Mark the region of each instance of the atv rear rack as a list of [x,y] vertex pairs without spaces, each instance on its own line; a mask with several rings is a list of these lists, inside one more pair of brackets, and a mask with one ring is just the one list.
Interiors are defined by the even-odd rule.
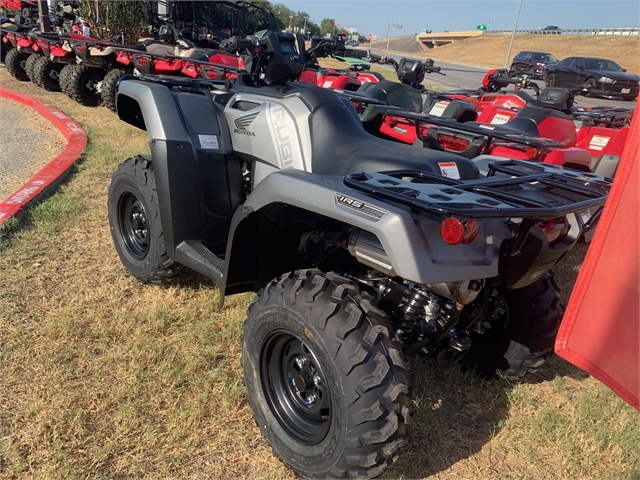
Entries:
[[[604,205],[611,184],[599,176],[580,172],[569,172],[558,167],[515,160],[490,162],[488,177],[471,181],[463,181],[418,170],[400,170],[380,172],[364,172],[345,176],[344,183],[348,186],[375,196],[407,206],[418,211],[426,211],[442,217],[455,216],[485,218],[523,218],[550,219]],[[526,197],[509,191],[508,187],[521,186],[526,188],[528,184],[529,189],[544,188],[545,196],[553,197],[552,201],[543,201]],[[553,189],[561,190],[564,194],[553,194]],[[497,172],[508,176],[496,176]]]
[[[420,127],[427,124],[448,128],[453,132],[464,132],[483,136],[487,138],[487,143],[483,149],[485,152],[490,146],[495,138],[496,139],[533,147],[539,150],[548,147],[555,148],[565,146],[562,142],[538,137],[534,137],[524,133],[496,131],[489,127],[480,127],[456,122],[455,119],[444,119],[440,117],[427,114],[422,114],[414,113],[394,107],[390,107],[386,112],[384,108],[379,108],[377,112],[387,115],[391,115],[415,121],[416,132],[417,138],[423,141],[428,140],[421,132]],[[371,103],[378,105],[377,101],[370,102]]]

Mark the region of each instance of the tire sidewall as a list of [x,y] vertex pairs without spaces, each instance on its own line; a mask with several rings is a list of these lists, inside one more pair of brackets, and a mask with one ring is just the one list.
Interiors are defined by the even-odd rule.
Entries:
[[[343,453],[348,422],[345,398],[336,365],[325,355],[329,348],[319,336],[311,334],[313,330],[298,313],[288,308],[270,306],[261,310],[248,322],[249,328],[244,332],[243,365],[245,381],[249,401],[253,409],[256,421],[264,434],[274,446],[275,451],[287,450],[290,454],[286,460],[294,469],[309,472],[325,472],[339,461]],[[288,330],[304,340],[317,358],[330,385],[332,405],[331,425],[325,438],[318,444],[311,446],[302,445],[290,437],[268,407],[268,402],[260,378],[260,363],[261,353],[268,336],[278,329]],[[319,457],[324,457],[324,461],[318,462]]]
[[[112,178],[108,199],[108,215],[111,233],[115,247],[125,267],[136,277],[145,277],[152,272],[160,259],[158,239],[162,234],[161,223],[157,206],[153,205],[150,198],[146,186],[141,185],[137,178],[129,172],[118,171]],[[120,203],[122,196],[128,193],[134,193],[142,202],[147,220],[149,244],[148,251],[144,258],[139,260],[132,257],[128,252],[121,235]]]

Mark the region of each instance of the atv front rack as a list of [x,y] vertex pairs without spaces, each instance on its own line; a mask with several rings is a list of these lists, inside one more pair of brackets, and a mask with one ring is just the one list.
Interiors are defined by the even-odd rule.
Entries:
[[[525,218],[550,219],[604,205],[611,183],[596,175],[582,172],[571,172],[556,166],[515,160],[490,162],[488,177],[470,181],[464,181],[418,170],[399,170],[380,172],[364,172],[345,176],[344,183],[350,187],[387,200],[402,204],[416,210],[429,212],[442,217],[455,216],[485,218]],[[513,192],[515,186],[521,186],[520,192],[544,190],[544,195],[549,201],[534,199]]]

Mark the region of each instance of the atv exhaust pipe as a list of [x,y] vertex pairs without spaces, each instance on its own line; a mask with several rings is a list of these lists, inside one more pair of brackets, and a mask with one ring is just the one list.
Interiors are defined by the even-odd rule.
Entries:
[[348,240],[347,245],[349,253],[357,259],[361,263],[377,270],[391,276],[397,276],[397,275],[382,245],[376,236],[369,232],[357,228],[353,230]]
[[[361,263],[375,269],[392,277],[397,275],[382,245],[376,236],[369,232],[357,228],[352,231],[347,242],[347,246],[349,253],[353,256]],[[474,301],[483,288],[483,280],[471,280],[469,281],[464,281],[428,284],[427,288],[437,294],[454,301],[462,305],[467,305]]]

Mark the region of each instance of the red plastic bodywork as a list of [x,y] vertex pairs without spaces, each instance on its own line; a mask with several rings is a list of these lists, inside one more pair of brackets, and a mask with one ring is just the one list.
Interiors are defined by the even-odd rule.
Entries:
[[640,244],[637,227],[640,216],[640,123],[636,117],[632,124],[630,133],[608,200],[574,288],[556,340],[556,353],[604,383],[623,399],[635,408],[640,410],[639,331],[640,314],[639,261]]
[[317,85],[323,88],[350,90],[355,90],[363,84],[355,75],[346,75],[337,71],[330,69],[320,71],[316,71],[311,69],[304,69],[300,77],[300,81]]
[[600,157],[606,154],[621,156],[630,131],[630,127],[623,127],[619,129],[613,128],[589,126],[578,130],[577,139],[577,146],[587,150],[591,153],[592,157]]

